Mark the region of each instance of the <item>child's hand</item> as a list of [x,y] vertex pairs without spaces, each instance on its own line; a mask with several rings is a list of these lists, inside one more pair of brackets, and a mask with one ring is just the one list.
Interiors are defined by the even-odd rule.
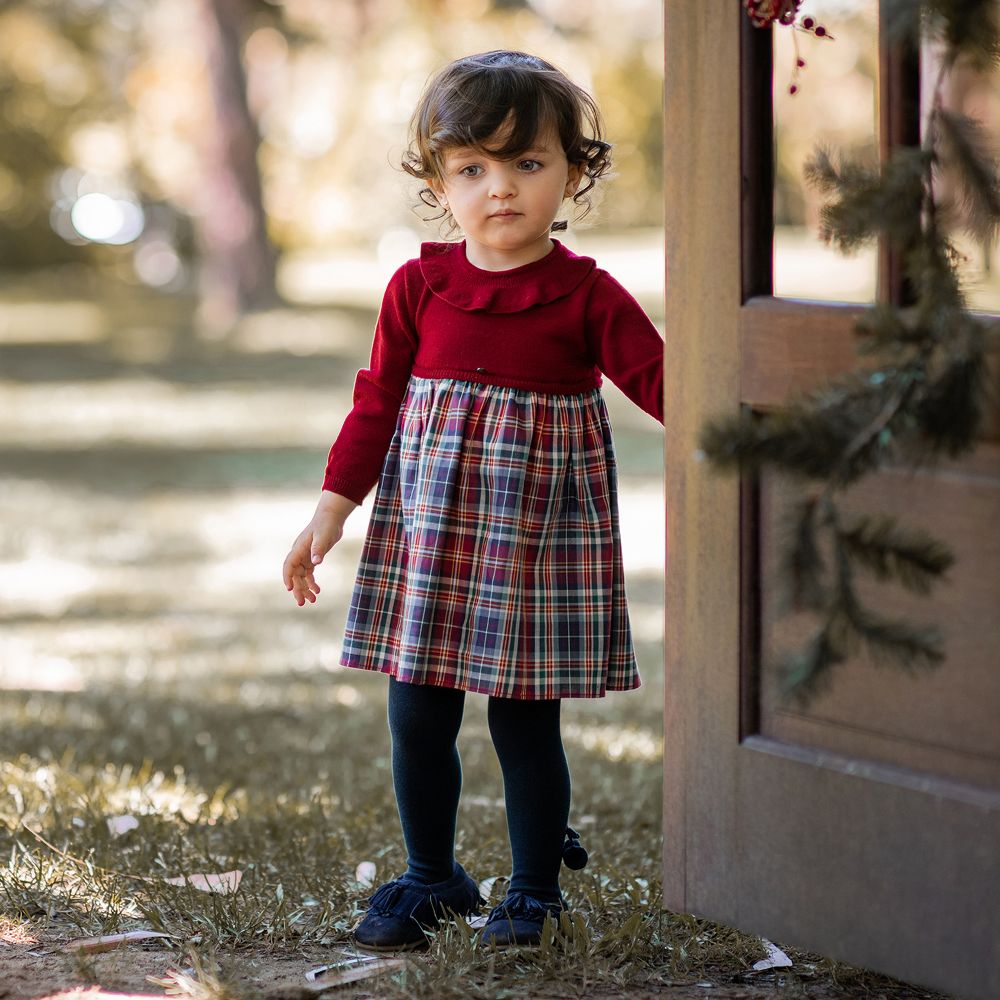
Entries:
[[342,538],[344,522],[349,511],[359,505],[333,494],[324,492],[311,521],[296,539],[283,564],[283,579],[287,590],[292,592],[298,606],[303,606],[306,600],[314,604],[321,589],[314,579],[314,567],[322,562],[323,556]]

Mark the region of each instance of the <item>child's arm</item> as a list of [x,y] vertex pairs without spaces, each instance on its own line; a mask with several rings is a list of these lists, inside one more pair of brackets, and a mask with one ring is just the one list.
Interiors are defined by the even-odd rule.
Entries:
[[291,591],[300,607],[307,601],[314,604],[320,589],[314,578],[313,568],[342,537],[344,522],[376,482],[393,434],[415,355],[416,340],[407,293],[407,264],[394,274],[387,287],[375,330],[369,368],[360,370],[355,380],[354,405],[329,453],[321,496],[313,517],[296,539],[284,562],[283,579],[287,590]]
[[287,590],[292,591],[298,605],[302,607],[306,600],[314,604],[320,589],[314,578],[313,567],[321,563],[324,556],[342,537],[344,523],[351,512],[360,505],[350,499],[332,492],[323,491],[311,521],[296,539],[283,564],[283,579]]
[[369,367],[358,371],[355,382],[353,405],[330,451],[322,488],[360,504],[377,481],[392,438],[413,365],[417,347],[414,313],[415,293],[410,288],[419,272],[419,261],[415,260],[398,268],[387,286],[375,330]]
[[664,340],[633,296],[605,271],[599,278],[591,292],[587,312],[587,336],[598,368],[633,402],[662,423],[664,419],[663,376]]

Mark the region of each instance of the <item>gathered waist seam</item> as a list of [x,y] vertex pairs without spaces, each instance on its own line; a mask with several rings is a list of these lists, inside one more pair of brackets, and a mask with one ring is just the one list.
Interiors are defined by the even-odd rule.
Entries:
[[569,383],[550,382],[534,379],[523,379],[479,369],[428,368],[420,366],[414,366],[411,372],[413,377],[427,379],[453,379],[503,387],[530,390],[546,393],[562,395],[571,395],[578,394],[602,387],[602,379],[597,370],[592,376]]

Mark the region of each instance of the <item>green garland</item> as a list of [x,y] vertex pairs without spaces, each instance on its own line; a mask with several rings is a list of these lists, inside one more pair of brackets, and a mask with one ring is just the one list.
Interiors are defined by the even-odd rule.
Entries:
[[[944,108],[942,81],[957,64],[991,69],[1000,58],[1000,34],[996,0],[882,0],[883,22],[897,35],[916,45],[922,32],[943,42],[942,63],[932,98],[922,146],[898,148],[880,168],[856,162],[835,163],[828,150],[818,150],[806,169],[808,179],[833,198],[822,212],[821,237],[847,253],[883,235],[900,253],[916,301],[906,307],[879,304],[865,312],[856,327],[859,354],[881,356],[883,363],[844,375],[809,393],[796,394],[779,412],[722,419],[705,424],[699,444],[717,468],[757,472],[769,467],[807,481],[806,497],[788,510],[789,528],[781,555],[783,606],[811,612],[820,621],[803,648],[779,655],[775,668],[782,694],[805,703],[830,683],[833,667],[863,648],[876,659],[913,671],[937,665],[946,658],[940,629],[887,618],[861,605],[854,586],[858,568],[923,594],[955,561],[947,546],[921,530],[906,529],[888,515],[848,515],[838,507],[837,493],[888,463],[901,460],[915,468],[942,455],[954,457],[974,449],[981,415],[994,388],[989,384],[985,354],[997,346],[1000,323],[968,312],[956,269],[961,257],[943,229],[933,178],[947,173],[963,196],[962,226],[988,250],[1000,230],[1000,181],[980,122]],[[832,556],[828,567],[820,547],[825,535]]]

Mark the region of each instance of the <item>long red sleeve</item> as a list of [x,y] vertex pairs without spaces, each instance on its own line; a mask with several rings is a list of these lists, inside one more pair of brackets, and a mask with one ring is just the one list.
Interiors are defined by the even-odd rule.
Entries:
[[412,271],[412,263],[397,269],[387,286],[375,330],[369,368],[359,370],[355,383],[352,409],[330,451],[322,488],[342,495],[360,504],[377,481],[395,429],[400,405],[404,397],[417,347],[417,339],[407,295],[408,271]]
[[609,274],[602,271],[592,287],[587,305],[586,320],[587,337],[599,369],[633,402],[662,423],[664,419],[663,362],[664,342],[658,331],[632,295]]

